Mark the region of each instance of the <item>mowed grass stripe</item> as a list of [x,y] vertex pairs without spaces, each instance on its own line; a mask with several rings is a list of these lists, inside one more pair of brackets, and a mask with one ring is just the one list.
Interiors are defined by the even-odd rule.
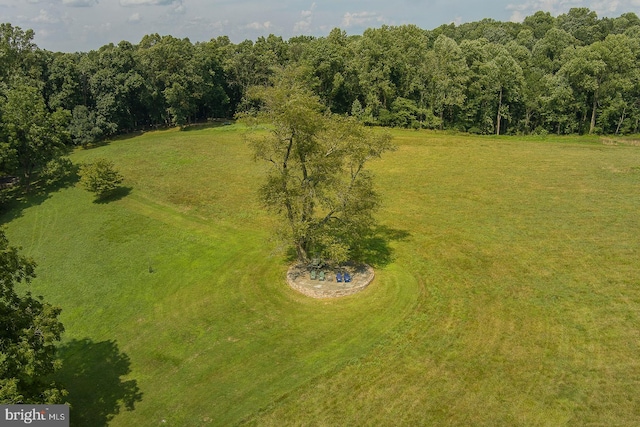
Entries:
[[[75,162],[103,156],[114,159],[133,191],[125,198],[106,204],[92,204],[90,195],[77,188],[65,189],[23,211],[7,225],[11,243],[20,245],[39,262],[38,277],[31,288],[62,307],[67,341],[86,338],[100,344],[113,339],[129,360],[131,372],[118,381],[135,380],[144,395],[134,411],[116,414],[110,425],[231,425],[239,422],[264,425],[639,425],[640,346],[639,221],[640,148],[601,145],[597,138],[497,138],[404,131],[394,132],[399,149],[372,163],[384,205],[379,217],[391,236],[392,263],[378,269],[375,282],[361,294],[336,301],[316,301],[295,293],[284,284],[285,262],[269,239],[273,219],[260,208],[255,196],[262,168],[254,163],[237,127],[229,128],[154,132],[73,154]],[[95,378],[75,379],[87,392],[77,408],[99,414],[99,381],[109,374],[99,370]],[[96,364],[79,350],[67,365]]]
[[318,380],[277,406],[251,419],[249,424],[264,425],[490,425],[632,425],[640,422],[640,402],[635,391],[640,383],[639,341],[640,309],[638,218],[640,152],[634,147],[605,147],[590,139],[482,138],[450,135],[398,132],[399,150],[376,164],[376,171],[386,204],[382,221],[410,231],[411,237],[397,244],[396,264],[412,272],[422,285],[424,295],[413,314],[395,331],[391,340],[353,366]]
[[[63,308],[62,319],[66,325],[65,343],[86,339],[94,345],[114,341],[130,363],[131,372],[119,380],[135,380],[143,395],[134,412],[121,411],[109,425],[144,425],[160,423],[164,425],[198,425],[209,420],[218,425],[230,425],[300,387],[308,381],[365,354],[412,309],[418,295],[414,283],[393,281],[393,272],[384,273],[361,296],[334,301],[317,301],[297,294],[284,284],[286,265],[281,256],[273,254],[270,232],[273,221],[255,203],[256,182],[251,158],[236,162],[232,173],[218,164],[223,159],[201,155],[211,148],[211,130],[205,130],[193,142],[169,131],[111,143],[107,146],[75,153],[74,161],[112,155],[133,190],[124,198],[105,204],[93,204],[90,195],[77,187],[59,191],[37,206],[30,207],[8,225],[11,241],[23,246],[27,253],[39,260],[39,276],[31,288]],[[169,150],[167,157],[185,156],[184,151],[209,160],[180,174],[162,174],[163,183],[150,183],[141,191],[135,184],[142,176],[141,160],[162,164],[162,144]],[[213,182],[233,181],[224,205],[208,211],[205,196],[222,197],[216,188],[203,187],[196,191],[204,198],[189,205],[170,199],[160,188],[188,188],[182,180],[204,176]],[[82,350],[68,356],[64,378],[73,382],[72,388],[84,391],[81,399],[76,396],[76,410],[89,414],[100,394],[100,378],[73,378],[73,364],[87,365]],[[244,144],[238,133],[229,142],[244,154]],[[41,225],[54,211],[58,219]]]

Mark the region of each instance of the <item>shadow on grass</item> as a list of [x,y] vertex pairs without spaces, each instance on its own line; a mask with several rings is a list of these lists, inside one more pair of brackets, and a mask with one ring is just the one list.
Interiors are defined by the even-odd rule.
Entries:
[[393,249],[389,244],[394,241],[402,241],[408,239],[411,235],[408,231],[404,230],[396,229],[386,226],[378,226],[372,230],[371,234],[364,236],[358,246],[357,257],[364,262],[374,267],[383,267],[389,264],[393,261]]
[[[412,235],[406,230],[396,229],[386,226],[377,226],[369,231],[366,235],[362,235],[360,239],[355,243],[352,255],[352,261],[363,262],[377,268],[383,267],[391,263],[394,259],[393,250],[390,243],[394,241],[404,241]],[[286,258],[288,262],[293,262],[297,260],[297,255],[293,246],[286,249]]]
[[210,122],[189,124],[182,128],[182,131],[190,131],[208,129],[212,128],[216,128],[230,125],[234,123],[234,120],[220,119]]
[[119,187],[107,195],[94,200],[94,203],[99,204],[105,204],[119,200],[129,195],[132,191],[132,187]]
[[44,191],[39,191],[25,194],[21,188],[17,188],[9,190],[3,190],[0,194],[0,224],[6,224],[17,218],[22,217],[23,211],[32,206],[36,206],[41,204],[48,199],[52,195],[48,192]]
[[74,186],[79,180],[78,169],[78,165],[72,165],[68,171],[67,175],[52,182],[48,182],[44,179],[33,182],[28,189],[21,185],[17,185],[10,188],[6,188],[0,189],[0,225],[7,223],[21,216],[24,210],[30,207],[40,205],[52,196],[52,194],[62,189]]
[[106,426],[123,409],[130,411],[135,409],[135,403],[142,401],[142,394],[135,379],[125,379],[121,378],[130,373],[130,359],[126,354],[121,352],[114,341],[105,341],[96,343],[89,339],[73,340],[59,348],[59,355],[62,360],[62,367],[55,375],[55,381],[68,391],[67,401],[71,406],[71,426],[93,426],[97,427]]
[[148,128],[144,129],[133,130],[116,135],[107,138],[101,139],[96,141],[82,146],[82,149],[89,150],[110,145],[112,142],[132,139],[142,135],[146,132],[150,131],[159,130],[167,127],[159,126],[155,127],[150,125]]

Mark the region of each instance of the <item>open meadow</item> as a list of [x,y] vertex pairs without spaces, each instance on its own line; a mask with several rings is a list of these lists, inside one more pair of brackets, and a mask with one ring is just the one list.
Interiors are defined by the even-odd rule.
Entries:
[[0,213],[9,241],[38,262],[31,291],[63,309],[60,319],[66,328],[60,350],[63,366],[55,379],[69,390],[73,426],[327,425],[487,425],[640,425],[640,146],[591,137],[487,137],[416,131],[392,131],[398,149],[371,163],[383,202],[377,239],[370,243],[377,279],[361,294],[334,300],[316,300],[298,294],[286,285],[287,256],[271,236],[276,220],[259,206],[256,195],[264,166],[254,162],[239,125],[148,132],[70,155],[75,164],[106,156],[125,177],[123,190],[108,203],[93,203],[93,195],[76,185],[27,199]]

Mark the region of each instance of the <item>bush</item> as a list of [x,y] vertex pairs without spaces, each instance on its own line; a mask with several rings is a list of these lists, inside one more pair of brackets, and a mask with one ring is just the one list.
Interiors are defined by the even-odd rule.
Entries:
[[123,180],[122,176],[114,167],[113,162],[105,159],[98,159],[92,163],[84,164],[80,167],[80,184],[87,190],[96,194],[98,199],[103,198],[113,193],[119,186]]
[[40,173],[40,176],[44,181],[46,185],[55,185],[67,181],[74,173],[74,165],[68,157],[60,157],[51,160],[44,166]]

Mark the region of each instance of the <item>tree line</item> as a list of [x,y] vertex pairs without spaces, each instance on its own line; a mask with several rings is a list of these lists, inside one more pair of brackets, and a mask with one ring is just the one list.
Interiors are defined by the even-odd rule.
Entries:
[[26,177],[60,146],[85,145],[115,134],[162,126],[182,126],[214,118],[230,118],[253,107],[246,96],[250,87],[268,84],[276,69],[293,65],[305,70],[307,86],[333,113],[351,116],[368,125],[444,129],[484,134],[600,133],[609,134],[637,133],[640,125],[640,74],[637,65],[640,54],[640,19],[632,12],[613,18],[600,18],[588,8],[576,8],[556,17],[540,11],[517,23],[486,20],[461,25],[449,24],[428,31],[413,25],[374,27],[352,37],[336,27],[327,37],[298,36],[287,40],[271,35],[234,44],[225,35],[203,43],[156,34],[146,35],[137,45],[124,40],[89,52],[63,53],[39,49],[33,42],[34,32],[7,24],[0,24],[0,112],[2,120],[0,131],[0,168],[6,173],[19,170]]

